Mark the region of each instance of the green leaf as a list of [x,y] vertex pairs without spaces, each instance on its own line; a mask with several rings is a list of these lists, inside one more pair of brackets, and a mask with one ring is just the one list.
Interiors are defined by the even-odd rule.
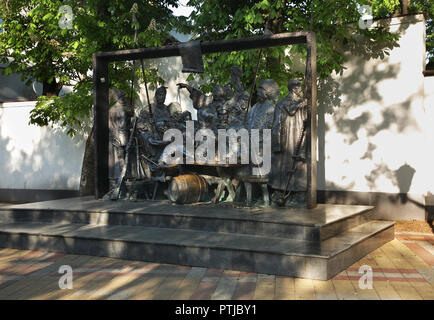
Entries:
[[54,17],[54,15],[50,12],[46,14],[45,14],[42,19],[43,21],[47,21],[53,19]]

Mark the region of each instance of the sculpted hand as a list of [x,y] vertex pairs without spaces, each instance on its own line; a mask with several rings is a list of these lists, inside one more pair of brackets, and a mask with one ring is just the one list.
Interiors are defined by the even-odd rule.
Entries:
[[188,88],[191,87],[187,84],[181,83],[177,83],[177,86],[182,89],[183,88]]

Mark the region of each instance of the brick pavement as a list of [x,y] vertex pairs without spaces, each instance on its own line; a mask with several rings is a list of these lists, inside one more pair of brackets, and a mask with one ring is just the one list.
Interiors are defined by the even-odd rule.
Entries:
[[[93,299],[115,299],[202,300],[274,299],[279,300],[362,300],[367,299],[383,300],[398,299],[434,300],[434,235],[397,234],[396,239],[376,250],[330,280],[326,281],[304,279],[219,269],[190,267],[107,258],[13,249],[0,249],[0,299],[72,299],[76,300]],[[61,276],[58,272],[60,265],[70,265],[73,270],[73,289],[60,289],[58,284]],[[362,275],[359,271],[360,266],[368,266],[372,267],[373,283],[372,289],[360,289],[359,280]]]

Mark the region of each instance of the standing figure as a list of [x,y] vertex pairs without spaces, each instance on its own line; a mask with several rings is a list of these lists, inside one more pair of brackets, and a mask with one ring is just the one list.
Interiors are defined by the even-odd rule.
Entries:
[[122,169],[125,164],[126,149],[129,139],[131,124],[132,111],[128,109],[125,94],[125,93],[119,89],[115,88],[109,90],[109,97],[110,105],[108,118],[109,126],[109,178],[113,187],[116,184],[117,180],[121,174]]
[[229,85],[224,87],[218,85],[213,88],[213,100],[210,105],[210,109],[216,111],[215,118],[216,116],[216,124],[215,129],[226,129],[228,125],[229,117],[229,111],[227,108],[227,102],[232,98],[233,92]]
[[243,73],[241,68],[237,66],[233,66],[231,69],[231,80],[234,90],[234,96],[227,102],[228,118],[228,124],[230,128],[239,129],[243,127],[243,124],[246,110],[247,110],[249,99],[249,95],[247,91],[245,91],[243,86],[241,82],[241,78]]
[[307,171],[306,164],[306,144],[305,132],[303,129],[305,119],[307,115],[306,110],[307,106],[303,96],[301,81],[297,80],[291,80],[288,84],[289,94],[277,104],[275,111],[272,133],[272,167],[269,177],[269,186],[277,191],[276,195],[281,197],[282,192],[291,192],[292,197],[288,199],[287,205],[301,205],[305,203],[305,193],[307,189],[306,178]]

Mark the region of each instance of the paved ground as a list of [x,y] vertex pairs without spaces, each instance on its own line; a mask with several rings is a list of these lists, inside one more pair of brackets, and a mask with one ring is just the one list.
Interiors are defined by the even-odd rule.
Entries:
[[[364,299],[401,299],[434,300],[434,235],[397,234],[396,239],[380,248],[329,281],[320,281],[234,271],[180,266],[76,255],[68,255],[38,251],[0,249],[0,299],[189,299],[193,300],[204,299]],[[59,289],[59,280],[63,275],[58,273],[61,265],[70,265],[73,271],[73,289]],[[360,275],[359,268],[363,265],[371,266],[373,271],[373,289],[360,289],[359,284]]]

